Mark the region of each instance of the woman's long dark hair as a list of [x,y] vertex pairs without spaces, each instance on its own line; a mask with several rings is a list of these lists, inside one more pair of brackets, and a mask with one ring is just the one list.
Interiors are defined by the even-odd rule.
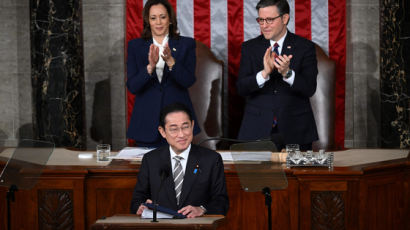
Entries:
[[143,11],[143,30],[141,36],[142,38],[147,40],[152,39],[152,33],[149,22],[149,14],[150,8],[154,5],[162,4],[166,9],[170,20],[169,31],[169,37],[171,38],[175,38],[175,39],[179,38],[179,31],[178,31],[176,15],[174,10],[170,3],[166,0],[148,0],[145,5]]

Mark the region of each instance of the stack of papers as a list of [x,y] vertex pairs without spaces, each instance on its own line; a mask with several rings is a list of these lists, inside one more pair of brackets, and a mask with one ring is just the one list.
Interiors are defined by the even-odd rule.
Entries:
[[146,153],[154,149],[155,148],[136,147],[126,147],[120,151],[116,156],[113,156],[110,158],[115,159],[136,160],[141,160],[145,153]]
[[[149,219],[153,218],[153,210],[146,208],[145,208],[142,213],[141,218],[151,218]],[[174,216],[166,213],[165,213],[157,211],[157,218],[160,219],[172,219],[173,217]]]

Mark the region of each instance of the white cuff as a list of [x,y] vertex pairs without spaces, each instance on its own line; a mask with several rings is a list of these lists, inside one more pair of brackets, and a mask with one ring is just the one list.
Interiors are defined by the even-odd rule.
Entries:
[[292,86],[295,78],[295,73],[292,69],[292,73],[290,77],[286,79],[287,78],[283,78],[284,81],[286,82],[291,86]]
[[263,84],[270,79],[270,78],[269,74],[268,77],[265,79],[262,74],[262,71],[261,71],[257,73],[256,78],[257,83],[260,89],[261,88],[265,85]]

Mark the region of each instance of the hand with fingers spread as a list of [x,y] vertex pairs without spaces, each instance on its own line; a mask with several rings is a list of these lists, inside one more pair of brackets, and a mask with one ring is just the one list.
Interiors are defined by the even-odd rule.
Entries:
[[274,65],[275,57],[274,53],[271,52],[272,48],[272,46],[271,46],[266,49],[265,54],[263,60],[263,62],[264,68],[262,72],[262,76],[266,79],[271,73],[275,67]]
[[147,70],[150,75],[152,74],[154,70],[159,59],[159,47],[158,47],[151,43],[148,55],[149,64],[147,66]]
[[167,43],[164,48],[163,54],[161,56],[169,68],[172,69],[172,68],[175,63],[175,59],[172,57],[171,50],[169,47],[168,43]]
[[204,215],[204,210],[202,208],[194,206],[189,205],[182,208],[183,209],[178,210],[178,213],[180,213],[186,216],[188,217],[186,218],[193,218],[198,217]]
[[279,55],[281,56],[277,56],[277,57],[274,63],[273,63],[275,68],[276,68],[279,73],[284,77],[285,77],[287,73],[290,69],[290,62],[293,56],[291,55]]
[[[143,212],[145,208],[146,210],[147,207],[145,205],[141,204],[138,209],[136,213],[136,214],[140,216]],[[145,203],[152,203],[152,200],[148,199],[147,199]]]

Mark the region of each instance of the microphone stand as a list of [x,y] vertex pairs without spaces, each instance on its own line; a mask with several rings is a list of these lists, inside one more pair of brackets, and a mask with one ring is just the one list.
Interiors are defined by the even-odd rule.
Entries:
[[151,222],[158,222],[157,219],[157,207],[158,205],[155,201],[154,203],[153,214],[153,218]]
[[267,206],[268,214],[268,230],[271,230],[272,228],[272,223],[271,208],[272,198],[270,192],[270,188],[266,187],[262,189],[262,194],[266,195],[265,196],[265,205]]
[[158,222],[157,217],[157,211],[158,203],[157,203],[159,196],[159,194],[161,190],[164,183],[165,179],[169,177],[170,169],[170,168],[166,166],[161,169],[160,174],[161,180],[160,185],[155,198],[153,201],[154,206],[153,211],[153,218],[151,222]]
[[9,190],[8,190],[6,195],[7,205],[7,229],[10,230],[11,228],[11,214],[10,205],[10,201],[14,202],[15,200],[15,192],[18,190],[16,184],[15,186],[14,184],[10,186]]

